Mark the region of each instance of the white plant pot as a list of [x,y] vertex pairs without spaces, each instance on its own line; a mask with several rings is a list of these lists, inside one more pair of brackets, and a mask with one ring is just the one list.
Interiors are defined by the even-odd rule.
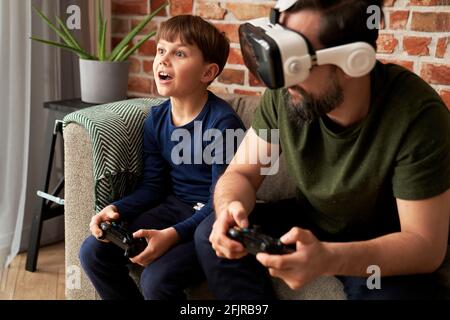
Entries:
[[93,103],[107,103],[127,99],[129,61],[117,62],[111,62],[79,59],[80,73],[81,95],[82,102]]

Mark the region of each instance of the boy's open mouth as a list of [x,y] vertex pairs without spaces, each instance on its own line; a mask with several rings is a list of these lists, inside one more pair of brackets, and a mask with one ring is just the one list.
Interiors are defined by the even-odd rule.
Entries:
[[162,80],[171,80],[173,77],[167,73],[162,71],[161,70],[158,74],[159,79]]

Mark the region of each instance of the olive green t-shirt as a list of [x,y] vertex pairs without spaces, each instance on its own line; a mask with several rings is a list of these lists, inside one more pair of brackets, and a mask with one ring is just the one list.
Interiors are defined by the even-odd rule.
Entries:
[[298,210],[300,214],[307,215],[309,220],[326,233],[348,240],[367,239],[399,230],[399,221],[395,198],[410,200],[426,199],[438,195],[450,188],[450,113],[436,92],[417,75],[401,67],[391,64],[385,65],[378,62],[371,74],[371,103],[368,115],[360,122],[337,133],[327,126],[330,122],[322,118],[300,127],[289,118],[283,90],[267,90],[255,115],[252,126],[260,137],[267,139],[267,135],[259,133],[258,129],[279,129],[280,147],[286,160],[289,174],[293,178],[298,190],[298,198],[311,210]]

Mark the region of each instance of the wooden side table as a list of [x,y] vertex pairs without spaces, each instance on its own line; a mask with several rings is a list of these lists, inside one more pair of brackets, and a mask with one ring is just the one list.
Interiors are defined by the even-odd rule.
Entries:
[[96,105],[83,102],[79,99],[71,99],[69,100],[53,101],[44,103],[44,108],[49,109],[48,125],[46,129],[46,135],[47,139],[44,146],[43,152],[49,155],[46,170],[45,181],[42,182],[43,189],[38,191],[39,198],[38,201],[41,201],[41,208],[34,216],[31,228],[25,269],[31,272],[35,272],[36,268],[41,235],[42,227],[44,221],[58,216],[64,214],[64,199],[60,199],[59,195],[64,187],[64,177],[60,179],[54,188],[49,193],[51,174],[52,176],[53,161],[56,143],[58,139],[58,134],[62,143],[62,119],[68,114],[84,108]]

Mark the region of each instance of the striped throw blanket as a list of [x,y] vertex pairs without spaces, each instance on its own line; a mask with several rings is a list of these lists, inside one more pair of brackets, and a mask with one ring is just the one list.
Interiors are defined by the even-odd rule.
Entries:
[[139,98],[90,107],[71,113],[64,118],[64,127],[71,123],[76,123],[82,126],[87,130],[93,145],[93,165],[95,201],[95,207],[96,213],[113,201],[118,200],[134,188],[142,171],[142,146],[143,124],[151,107],[159,104],[165,100],[156,98]]

